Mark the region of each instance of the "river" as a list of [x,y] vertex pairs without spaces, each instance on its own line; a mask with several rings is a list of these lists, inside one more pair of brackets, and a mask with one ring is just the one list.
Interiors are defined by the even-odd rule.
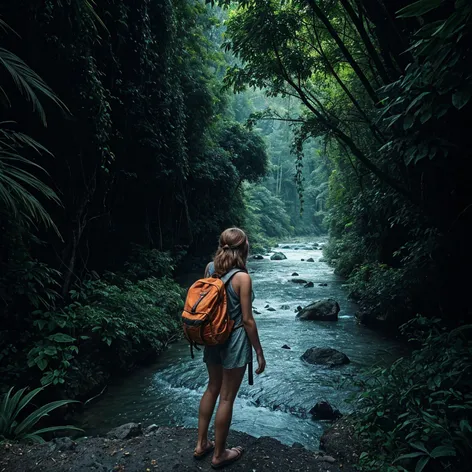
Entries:
[[[297,442],[312,450],[318,449],[319,439],[326,426],[324,422],[313,420],[307,412],[319,401],[326,400],[343,412],[348,412],[351,406],[345,401],[352,390],[348,381],[366,366],[391,362],[400,352],[400,347],[394,340],[388,339],[376,332],[356,324],[354,317],[356,305],[348,300],[342,279],[335,275],[332,268],[322,261],[322,250],[311,249],[311,244],[282,243],[278,249],[288,256],[286,260],[272,261],[267,257],[261,261],[250,260],[249,267],[255,294],[254,309],[261,313],[255,315],[267,363],[266,373],[256,377],[252,387],[244,380],[235,404],[232,428],[255,436],[270,436],[290,445]],[[205,388],[206,372],[199,352],[192,361],[186,342],[177,342],[161,355],[156,363],[115,382],[98,402],[87,407],[81,417],[81,425],[88,435],[103,434],[112,428],[131,421],[168,426],[196,427],[199,400]],[[335,298],[341,306],[338,322],[301,322],[295,319],[295,308],[322,298]],[[299,358],[305,351],[313,346],[335,348],[345,353],[352,362],[340,368],[330,369],[306,364]],[[299,273],[299,278],[314,282],[314,287],[308,288],[290,281],[293,272]],[[281,349],[286,343],[291,349]],[[315,262],[305,262],[312,257]]]

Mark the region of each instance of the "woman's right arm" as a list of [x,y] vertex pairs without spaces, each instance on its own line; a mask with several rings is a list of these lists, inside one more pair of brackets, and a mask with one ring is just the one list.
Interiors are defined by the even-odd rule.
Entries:
[[259,338],[256,322],[252,313],[252,282],[250,276],[245,273],[240,273],[239,276],[241,285],[240,286],[240,293],[239,293],[242,312],[243,325],[251,343],[256,352],[258,364],[256,374],[260,374],[265,370],[266,364],[261,344]]

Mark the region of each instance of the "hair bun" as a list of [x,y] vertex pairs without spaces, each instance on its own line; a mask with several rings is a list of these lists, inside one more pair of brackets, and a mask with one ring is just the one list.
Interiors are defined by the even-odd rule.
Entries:
[[224,244],[226,245],[222,246],[222,249],[229,249],[229,245],[228,244]]

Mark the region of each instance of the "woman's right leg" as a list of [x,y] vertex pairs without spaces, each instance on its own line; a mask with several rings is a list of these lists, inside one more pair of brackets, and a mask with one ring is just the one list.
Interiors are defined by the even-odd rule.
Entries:
[[212,463],[216,465],[221,462],[226,461],[241,454],[234,449],[226,449],[226,442],[232,418],[233,405],[245,373],[246,366],[233,369],[223,369],[223,378],[220,393],[220,399],[215,420],[215,451],[213,457]]

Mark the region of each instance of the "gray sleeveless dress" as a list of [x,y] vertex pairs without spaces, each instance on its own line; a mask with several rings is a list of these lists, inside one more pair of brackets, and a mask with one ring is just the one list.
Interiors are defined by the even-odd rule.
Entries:
[[[205,346],[203,360],[208,364],[215,364],[222,365],[224,369],[231,369],[243,367],[252,362],[252,347],[244,327],[234,329],[228,340],[225,344],[216,346]],[[228,309],[230,318],[235,321],[235,327],[242,325],[242,313],[240,300],[234,289],[231,280],[226,285]],[[210,277],[214,271],[214,266],[212,262],[208,268]]]

